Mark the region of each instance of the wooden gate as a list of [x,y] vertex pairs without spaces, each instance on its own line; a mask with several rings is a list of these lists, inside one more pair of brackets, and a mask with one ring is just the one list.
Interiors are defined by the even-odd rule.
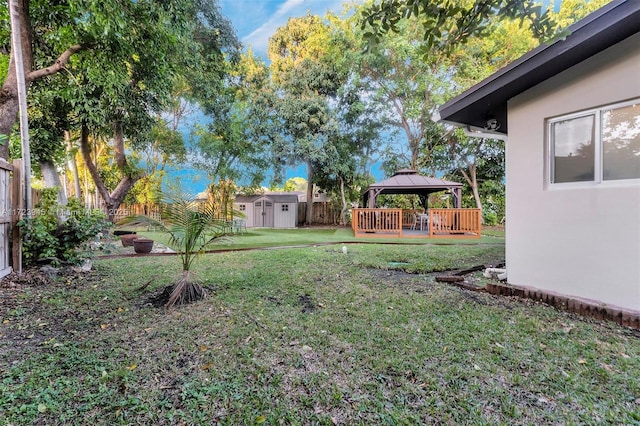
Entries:
[[13,169],[12,165],[0,159],[0,248],[0,278],[8,275],[12,270],[10,262],[11,256],[11,249],[10,240],[12,216],[13,209],[11,199],[11,172]]

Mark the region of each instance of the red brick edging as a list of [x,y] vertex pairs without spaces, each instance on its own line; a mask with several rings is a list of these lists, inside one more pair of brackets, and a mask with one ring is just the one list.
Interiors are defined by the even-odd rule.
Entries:
[[586,300],[544,291],[539,289],[493,283],[487,283],[485,288],[488,293],[496,295],[516,296],[540,301],[555,307],[586,316],[595,317],[593,318],[613,321],[624,326],[636,329],[640,329],[640,312],[630,311],[617,307],[601,305],[596,302]]

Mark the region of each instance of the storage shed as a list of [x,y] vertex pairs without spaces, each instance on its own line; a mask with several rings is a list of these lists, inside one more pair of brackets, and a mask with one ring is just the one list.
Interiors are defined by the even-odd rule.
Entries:
[[246,216],[246,227],[295,228],[297,223],[298,199],[297,194],[281,193],[272,193],[249,196],[237,195],[233,205],[234,210],[240,211]]

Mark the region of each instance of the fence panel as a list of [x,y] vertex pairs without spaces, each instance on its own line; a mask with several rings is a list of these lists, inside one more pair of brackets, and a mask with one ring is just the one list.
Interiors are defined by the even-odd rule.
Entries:
[[[315,225],[337,225],[339,222],[340,210],[335,207],[331,202],[315,202],[313,205],[313,217],[311,223]],[[298,224],[304,224],[306,220],[306,202],[298,202]]]
[[[118,223],[120,221],[130,216],[141,216],[143,215],[148,216],[155,220],[160,220],[160,205],[130,204],[122,204],[114,213],[114,223]],[[106,213],[106,207],[101,207],[102,211]]]
[[11,264],[11,248],[10,241],[12,218],[14,211],[11,200],[11,172],[13,169],[12,165],[3,160],[0,160],[0,250],[0,277],[4,277],[12,271]]

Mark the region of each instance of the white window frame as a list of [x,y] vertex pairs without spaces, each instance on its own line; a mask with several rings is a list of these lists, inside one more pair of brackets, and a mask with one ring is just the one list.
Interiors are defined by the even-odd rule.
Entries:
[[[602,115],[603,111],[611,110],[625,107],[640,104],[640,98],[636,98],[628,101],[605,105],[595,108],[579,112],[555,117],[548,119],[546,123],[547,145],[547,160],[546,158],[547,171],[546,182],[549,188],[563,188],[588,187],[599,185],[615,186],[615,185],[640,182],[640,178],[603,180],[603,164]],[[560,182],[553,182],[554,172],[555,149],[552,128],[554,123],[590,116],[595,115],[594,144],[594,179],[590,181]]]

